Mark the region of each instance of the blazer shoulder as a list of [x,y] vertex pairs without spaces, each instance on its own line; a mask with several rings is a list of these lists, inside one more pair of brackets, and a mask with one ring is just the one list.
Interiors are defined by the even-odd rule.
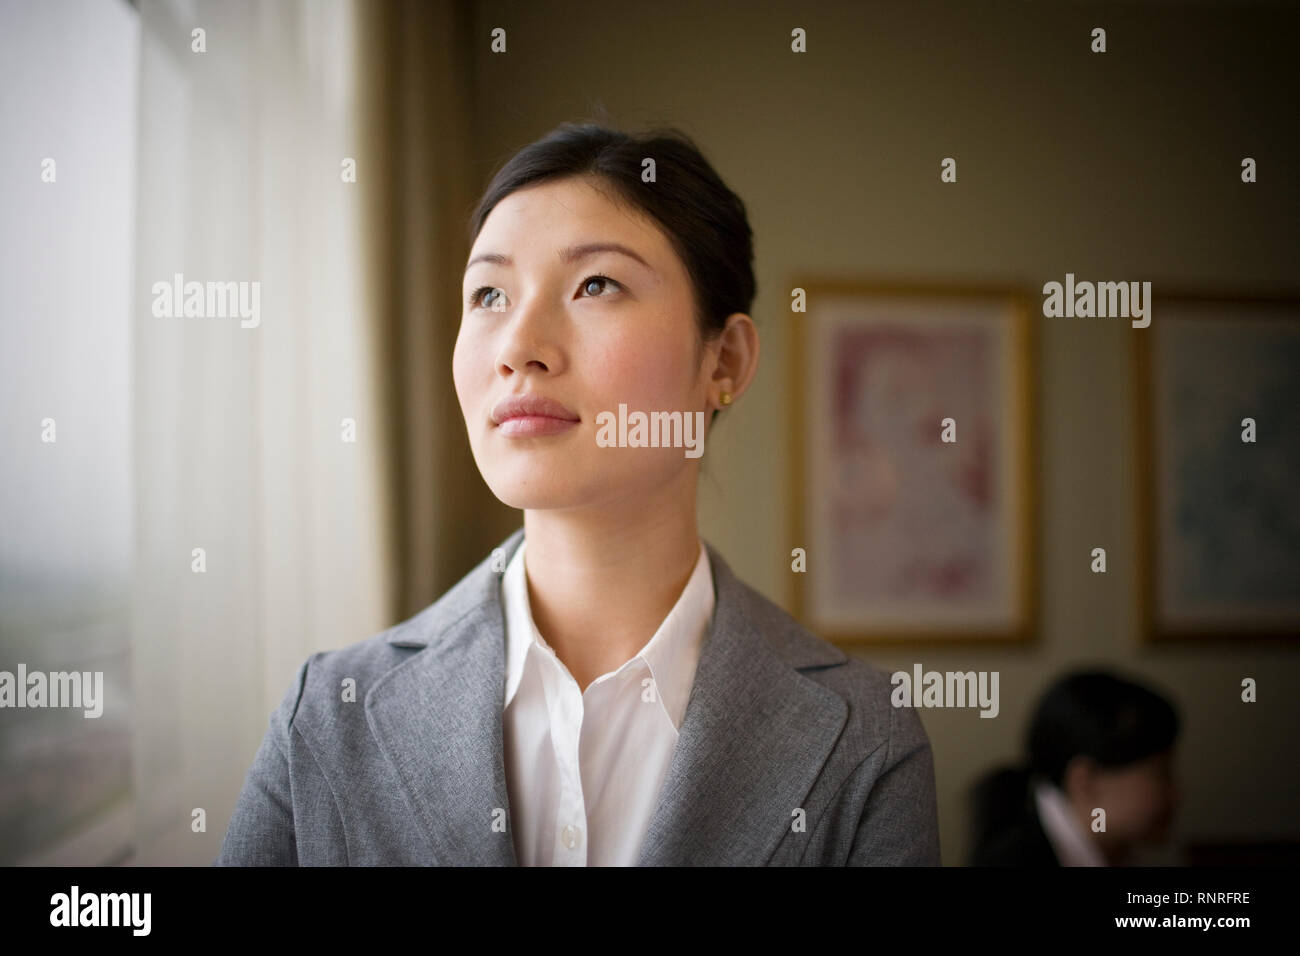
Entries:
[[719,601],[731,599],[744,610],[745,619],[754,630],[763,637],[769,647],[786,663],[799,670],[842,665],[850,659],[842,651],[810,630],[780,606],[731,572],[724,563],[715,562],[715,583]]
[[307,726],[323,730],[334,729],[340,713],[339,700],[351,700],[358,704],[354,711],[361,716],[366,694],[384,675],[448,633],[456,623],[470,614],[479,613],[492,606],[492,588],[498,585],[499,575],[493,558],[500,559],[502,553],[512,553],[523,535],[516,531],[432,603],[400,622],[343,647],[312,653],[301,666],[297,678],[300,690],[291,710],[287,698],[282,706],[289,722],[300,730]]
[[867,752],[890,740],[895,750],[906,751],[930,745],[920,720],[912,708],[894,708],[891,701],[893,687],[890,676],[866,660],[849,655],[804,625],[786,611],[726,569],[723,573],[727,578],[724,589],[735,588],[743,603],[747,620],[781,658],[804,677],[819,684],[845,701],[848,706],[851,734]]
[[808,675],[842,697],[849,705],[849,720],[845,735],[857,741],[858,750],[869,754],[882,744],[888,744],[887,756],[892,760],[917,751],[930,751],[931,743],[920,717],[913,707],[895,707],[892,701],[894,687],[889,674],[867,661],[851,656],[843,666],[812,673]]
[[312,653],[301,665],[295,683],[298,689],[296,705],[285,715],[288,725],[301,731],[305,727],[322,728],[333,724],[339,713],[338,704],[342,701],[355,700],[359,708],[368,689],[385,673],[409,659],[413,651],[390,643],[388,639],[392,632],[391,628],[374,634],[345,647]]
[[397,625],[340,648],[316,652],[309,656],[305,694],[311,693],[322,680],[337,683],[348,676],[367,683],[409,658],[411,648],[392,641]]

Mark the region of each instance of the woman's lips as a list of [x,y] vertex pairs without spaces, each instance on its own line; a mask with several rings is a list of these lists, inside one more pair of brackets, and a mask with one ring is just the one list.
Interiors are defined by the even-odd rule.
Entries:
[[577,422],[580,417],[572,409],[560,402],[547,396],[536,393],[516,393],[504,397],[493,408],[490,416],[495,425],[500,426],[513,419],[530,418],[545,418],[568,422]]
[[534,437],[558,434],[578,425],[578,421],[569,420],[537,415],[527,415],[506,419],[497,426],[498,430],[507,437]]

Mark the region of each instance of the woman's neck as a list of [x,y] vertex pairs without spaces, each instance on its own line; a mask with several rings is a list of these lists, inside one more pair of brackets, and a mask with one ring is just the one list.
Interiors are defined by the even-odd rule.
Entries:
[[682,594],[699,557],[700,540],[695,518],[693,484],[688,495],[670,495],[632,507],[526,511],[524,560],[530,607],[535,625],[583,690],[596,678],[621,666],[645,646]]

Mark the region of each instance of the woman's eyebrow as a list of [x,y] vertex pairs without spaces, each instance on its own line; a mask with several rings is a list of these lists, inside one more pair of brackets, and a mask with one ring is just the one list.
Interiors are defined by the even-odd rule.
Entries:
[[[645,259],[629,247],[613,242],[592,242],[577,245],[561,250],[558,259],[567,264],[604,252],[614,252],[631,258],[653,273],[655,271]],[[508,267],[513,265],[512,257],[502,254],[488,252],[472,257],[466,265],[466,271],[477,262],[484,262]]]

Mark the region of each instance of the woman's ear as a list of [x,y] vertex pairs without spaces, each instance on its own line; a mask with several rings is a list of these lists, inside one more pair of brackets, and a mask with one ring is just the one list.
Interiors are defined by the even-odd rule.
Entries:
[[1068,762],[1062,777],[1062,791],[1074,802],[1081,805],[1087,803],[1095,793],[1096,775],[1100,767],[1093,759],[1084,755],[1077,755]]
[[732,404],[745,392],[757,371],[760,347],[757,330],[751,318],[743,313],[734,313],[727,318],[726,326],[710,349],[716,354],[711,380],[714,401],[718,401],[718,395],[724,391],[730,393]]

